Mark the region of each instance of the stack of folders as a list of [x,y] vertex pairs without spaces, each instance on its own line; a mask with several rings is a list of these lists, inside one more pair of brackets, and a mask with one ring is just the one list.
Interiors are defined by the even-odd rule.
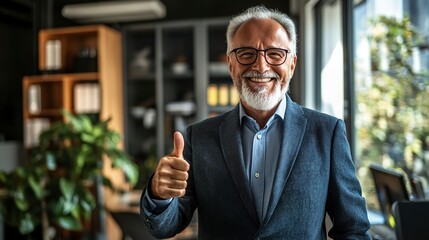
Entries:
[[49,119],[45,118],[33,118],[31,119],[27,119],[25,123],[25,127],[24,131],[25,135],[25,140],[24,144],[26,148],[29,148],[37,146],[39,142],[39,136],[43,131],[48,129],[50,125],[50,123]]
[[239,95],[234,85],[232,84],[210,84],[208,88],[207,97],[207,102],[209,106],[232,106],[236,105],[239,101]]
[[96,113],[100,111],[100,87],[98,83],[79,83],[74,85],[74,111],[77,113]]
[[62,58],[61,49],[61,41],[59,40],[47,40],[45,44],[45,70],[51,71],[54,70],[60,70],[62,66],[61,56]]
[[31,114],[36,114],[40,113],[41,109],[41,86],[38,84],[33,84],[29,86],[28,91],[28,112]]

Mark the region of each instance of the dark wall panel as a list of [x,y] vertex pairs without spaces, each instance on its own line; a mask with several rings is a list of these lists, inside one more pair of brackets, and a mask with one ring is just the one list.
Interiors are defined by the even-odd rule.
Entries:
[[33,73],[34,57],[33,36],[33,21],[32,23],[33,10],[31,4],[17,3],[14,1],[2,1],[0,8],[0,102],[0,141],[7,140],[22,140],[23,136],[22,109],[22,76]]

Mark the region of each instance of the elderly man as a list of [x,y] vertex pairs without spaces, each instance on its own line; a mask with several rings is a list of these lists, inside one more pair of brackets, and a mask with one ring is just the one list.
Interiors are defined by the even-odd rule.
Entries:
[[227,56],[230,75],[241,97],[240,103],[232,110],[221,115],[189,126],[184,137],[178,131],[174,135],[174,151],[160,159],[158,166],[142,196],[141,214],[148,229],[155,236],[161,238],[174,236],[188,226],[196,208],[198,208],[198,239],[290,239],[309,240],[326,238],[325,221],[326,212],[334,223],[328,234],[335,239],[371,239],[367,233],[369,226],[365,204],[352,160],[343,121],[328,115],[304,108],[293,102],[287,94],[290,81],[293,75],[297,61],[295,27],[291,19],[284,13],[259,6],[249,9],[231,20],[227,30]]

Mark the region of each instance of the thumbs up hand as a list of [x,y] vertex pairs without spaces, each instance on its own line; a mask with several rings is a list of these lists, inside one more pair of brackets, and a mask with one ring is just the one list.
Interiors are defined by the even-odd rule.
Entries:
[[161,158],[156,169],[153,177],[151,183],[151,192],[154,197],[160,199],[165,199],[184,196],[186,191],[187,182],[188,176],[188,171],[190,167],[189,163],[183,159],[183,151],[185,143],[182,134],[179,132],[174,132],[174,148],[172,153]]

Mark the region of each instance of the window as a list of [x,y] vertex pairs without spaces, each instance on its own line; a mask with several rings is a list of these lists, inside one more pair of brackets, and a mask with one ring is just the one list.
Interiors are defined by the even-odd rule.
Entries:
[[354,86],[354,117],[355,145],[353,145],[358,173],[369,208],[378,208],[378,204],[374,190],[372,177],[367,166],[372,163],[377,163],[389,168],[395,168],[403,170],[409,177],[416,174],[428,179],[429,159],[429,104],[426,100],[429,96],[429,87],[428,72],[429,66],[428,35],[420,35],[429,31],[429,17],[422,9],[428,9],[429,3],[423,0],[412,1],[408,0],[363,0],[354,2],[353,15],[353,38],[354,46],[353,50]]
[[316,16],[317,22],[320,22],[321,26],[316,28],[316,31],[320,31],[321,41],[316,42],[317,47],[320,51],[317,57],[319,62],[317,65],[320,69],[318,71],[320,82],[319,91],[320,89],[320,109],[321,111],[332,115],[342,119],[344,118],[344,82],[343,49],[341,11],[341,1],[333,1],[328,4],[320,4],[320,6],[316,6]]
[[429,7],[429,0],[311,0],[303,4],[301,10],[304,14],[301,20],[304,25],[302,52],[304,52],[304,78],[305,86],[304,103],[306,107],[313,108],[345,120],[359,179],[370,209],[378,209],[378,202],[375,193],[372,176],[367,167],[372,163],[377,163],[389,168],[401,169],[410,177],[416,174],[425,179],[429,179],[429,100],[429,63],[429,17],[426,12]]

